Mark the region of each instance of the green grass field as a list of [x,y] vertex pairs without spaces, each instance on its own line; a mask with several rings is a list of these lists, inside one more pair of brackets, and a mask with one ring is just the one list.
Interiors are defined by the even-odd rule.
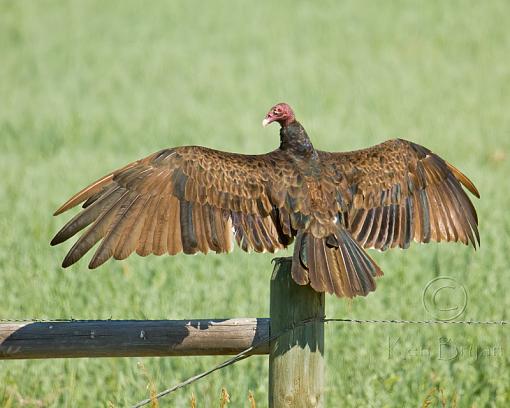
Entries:
[[[510,65],[509,2],[502,1],[357,2],[226,1],[196,2],[118,2],[1,1],[0,14],[0,318],[141,319],[268,316],[271,255],[247,255],[238,250],[227,256],[132,257],[89,272],[86,260],[65,271],[59,265],[71,243],[52,249],[48,241],[69,216],[52,218],[54,209],[85,184],[117,167],[164,147],[193,144],[246,153],[260,153],[274,149],[278,143],[277,125],[264,129],[259,124],[272,103],[289,101],[318,149],[353,150],[399,136],[425,145],[462,169],[478,185],[483,199],[475,201],[480,220],[481,248],[478,252],[456,244],[413,246],[409,250],[373,254],[385,272],[374,294],[351,302],[331,297],[327,298],[327,317],[430,319],[422,304],[423,287],[436,276],[450,276],[467,288],[468,304],[462,319],[496,320],[509,319],[510,196],[508,192],[510,167]],[[443,388],[450,407],[510,407],[510,329],[503,326],[457,326],[353,325],[336,323],[326,327],[327,387],[325,391],[327,407],[419,407],[429,398],[432,407],[441,406],[436,397],[427,397],[433,388]],[[147,397],[147,379],[137,363],[141,361],[159,391],[220,362],[224,357],[185,358],[73,359],[30,361],[0,361],[0,405],[10,407],[126,406]],[[266,357],[253,357],[214,374],[162,400],[161,406],[188,406],[193,392],[199,407],[217,407],[222,386],[230,392],[233,407],[248,406],[247,393],[252,390],[259,407],[266,406],[268,366]],[[442,353],[441,342],[447,339],[459,352],[456,359]],[[465,350],[481,350],[478,358]]]

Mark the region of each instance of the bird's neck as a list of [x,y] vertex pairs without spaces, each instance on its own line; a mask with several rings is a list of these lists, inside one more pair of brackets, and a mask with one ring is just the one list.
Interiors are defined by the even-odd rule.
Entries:
[[315,150],[303,126],[298,121],[293,121],[292,123],[282,126],[280,130],[280,150],[288,151],[298,156],[310,157],[315,154]]

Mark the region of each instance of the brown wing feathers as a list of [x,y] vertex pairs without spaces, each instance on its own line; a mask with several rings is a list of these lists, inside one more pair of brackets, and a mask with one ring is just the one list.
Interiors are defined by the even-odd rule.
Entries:
[[229,252],[232,248],[234,238],[244,251],[273,252],[289,245],[296,235],[292,272],[293,279],[300,284],[310,284],[314,289],[348,297],[367,294],[375,289],[375,277],[383,273],[362,248],[386,249],[396,247],[407,248],[412,240],[419,242],[440,241],[458,241],[475,246],[479,243],[477,214],[462,185],[479,198],[479,194],[473,183],[457,169],[423,147],[403,140],[394,140],[361,151],[344,153],[318,152],[321,164],[320,180],[307,175],[307,169],[296,170],[288,158],[277,151],[259,156],[246,156],[221,152],[199,147],[187,147],[163,150],[126,166],[100,179],[75,195],[56,211],[57,215],[83,202],[83,210],[71,219],[53,238],[52,245],[61,243],[88,227],[72,247],[62,263],[64,267],[73,264],[95,245],[100,243],[89,264],[90,269],[97,267],[111,258],[123,259],[136,251],[140,256],[185,253]]
[[[374,277],[382,275],[382,271],[362,248],[376,248],[382,250],[397,246],[407,248],[413,239],[418,242],[441,241],[460,241],[466,244],[470,243],[475,247],[479,244],[478,221],[474,207],[462,188],[461,183],[475,195],[480,196],[472,182],[458,170],[421,146],[403,141],[393,141],[371,149],[345,154],[322,153],[325,161],[335,173],[337,184],[344,192],[336,196],[339,209],[348,201],[351,209],[344,225],[347,229],[339,228],[333,240],[317,238],[311,234],[299,232],[296,239],[296,248],[293,259],[292,275],[295,281],[301,284],[309,283],[314,289],[348,297],[367,294],[375,289]],[[399,160],[392,160],[391,155],[396,149]],[[350,175],[350,182],[346,190],[345,177]],[[363,168],[363,161],[368,161],[369,165]]]
[[[55,236],[50,244],[55,245],[68,239],[85,228],[89,227],[73,246],[63,261],[63,266],[67,267],[78,260],[97,243],[101,242],[90,262],[89,267],[96,268],[111,258],[124,259],[134,251],[143,256],[153,253],[157,255],[183,252],[187,254],[212,251],[225,252],[232,250],[232,226],[239,244],[246,250],[273,252],[284,247],[292,241],[288,228],[274,225],[280,220],[271,214],[273,205],[264,193],[265,187],[261,185],[253,172],[251,178],[243,179],[249,171],[243,168],[241,158],[231,154],[218,152],[203,148],[190,147],[162,151],[127,166],[102,178],[75,195],[54,213],[59,214],[83,202],[84,209],[69,221]],[[216,166],[223,161],[225,171],[209,171],[211,166]],[[248,162],[256,160],[249,156]]]
[[458,241],[475,246],[479,244],[478,221],[476,212],[461,184],[479,198],[479,194],[473,183],[457,169],[424,147],[401,140],[393,140],[369,149],[339,155],[335,157],[345,174],[350,174],[351,207],[349,213],[349,230],[363,247],[384,250],[395,247],[407,248],[413,239],[417,242],[442,241]]

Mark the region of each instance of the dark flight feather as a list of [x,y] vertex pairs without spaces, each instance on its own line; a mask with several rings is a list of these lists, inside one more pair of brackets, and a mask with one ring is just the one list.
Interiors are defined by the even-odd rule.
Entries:
[[375,289],[375,278],[383,273],[364,249],[373,248],[383,251],[393,247],[407,248],[412,240],[425,243],[431,241],[457,241],[477,247],[480,241],[476,211],[462,186],[478,198],[480,194],[473,183],[459,170],[424,147],[404,140],[391,140],[367,149],[342,153],[332,153],[315,150],[303,127],[293,119],[282,122],[280,149],[261,155],[246,155],[223,152],[196,146],[181,147],[162,150],[106,175],[73,196],[56,211],[55,216],[83,203],[83,209],[64,225],[51,241],[52,245],[60,244],[84,230],[63,261],[63,267],[70,266],[84,256],[96,243],[100,243],[89,264],[90,268],[96,268],[111,258],[124,259],[134,252],[142,256],[185,253],[231,252],[234,239],[243,250],[273,253],[288,246],[296,239],[292,269],[293,279],[300,284],[310,284],[315,290],[347,297],[364,296]]

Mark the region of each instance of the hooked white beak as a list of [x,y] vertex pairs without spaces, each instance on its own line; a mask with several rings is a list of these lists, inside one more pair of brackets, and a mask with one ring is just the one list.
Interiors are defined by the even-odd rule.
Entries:
[[271,123],[269,119],[267,118],[265,118],[262,122],[262,126],[265,127],[269,124]]

